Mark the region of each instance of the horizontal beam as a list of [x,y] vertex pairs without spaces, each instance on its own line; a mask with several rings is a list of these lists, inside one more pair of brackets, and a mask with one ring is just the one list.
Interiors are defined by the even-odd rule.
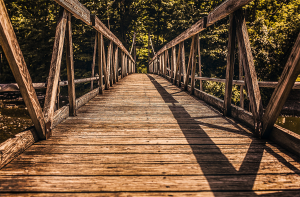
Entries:
[[79,19],[84,22],[88,25],[91,25],[90,15],[90,11],[83,5],[77,0],[53,0],[56,2],[71,13],[72,13],[75,18]]
[[121,41],[103,24],[97,16],[93,15],[91,15],[91,19],[92,25],[94,28],[96,30],[103,35],[103,36],[112,41],[128,56],[129,56],[132,61],[135,62],[133,58],[127,50],[123,45]]

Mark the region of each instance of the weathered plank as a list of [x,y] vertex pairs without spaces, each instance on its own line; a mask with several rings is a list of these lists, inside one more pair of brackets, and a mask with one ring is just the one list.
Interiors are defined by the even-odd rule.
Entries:
[[254,0],[227,0],[210,12],[207,18],[207,27],[224,18],[237,10]]
[[228,34],[228,51],[227,58],[226,77],[225,87],[224,104],[224,115],[226,116],[230,116],[231,109],[232,91],[232,84],[234,73],[235,54],[236,40],[236,29],[235,18],[233,14],[231,14],[230,17],[230,22]]
[[196,55],[199,39],[199,34],[197,34],[196,36],[195,34],[195,39],[193,45],[194,45],[192,57],[192,61],[191,65],[192,63],[191,74],[191,89],[190,94],[192,95],[194,94],[195,84],[195,79],[196,63]]
[[283,71],[277,86],[274,91],[270,100],[263,116],[263,127],[262,136],[265,137],[269,135],[279,115],[282,108],[285,103],[294,84],[300,72],[300,34],[299,34],[291,53]]
[[184,82],[184,90],[187,90],[189,83],[189,74],[192,66],[194,55],[194,50],[195,46],[194,48],[196,38],[197,37],[193,36],[191,44],[190,52],[189,57],[188,65],[187,67],[186,74]]
[[69,109],[69,115],[72,116],[76,116],[76,103],[75,86],[74,79],[75,81],[74,73],[74,69],[73,50],[72,33],[71,18],[72,16],[69,12],[68,14],[67,20],[66,37],[66,61],[67,69],[68,85],[68,89]]
[[67,10],[75,16],[73,17],[75,17],[81,20],[87,24],[87,25],[91,25],[90,15],[90,11],[77,0],[55,0],[55,2],[56,2]]
[[21,50],[11,23],[3,0],[0,0],[0,43],[5,54],[8,62],[16,81],[18,84],[19,88],[31,118],[35,126],[38,135],[40,139],[45,139],[46,135],[45,122],[41,107],[38,100],[35,90],[33,87],[31,78],[28,70]]
[[245,74],[245,79],[247,84],[248,94],[252,111],[255,121],[255,131],[258,136],[261,136],[262,124],[263,107],[262,104],[261,96],[258,83],[257,75],[255,69],[254,62],[249,39],[248,32],[244,16],[242,12],[242,10],[237,10],[235,14],[237,28],[236,29],[237,33],[238,43],[239,50],[242,55],[243,59],[243,63]]
[[[91,68],[92,66],[92,72],[91,76],[92,78],[94,77],[95,69],[96,62],[97,50],[97,43],[98,43],[97,39],[98,35],[97,37],[98,32],[97,34],[96,32],[95,36],[94,51],[93,56],[93,60]],[[91,90],[93,90],[93,85],[94,81],[92,79],[91,84]],[[101,76],[100,74],[99,76]]]
[[57,24],[55,38],[52,56],[48,78],[47,88],[46,92],[44,108],[44,112],[45,122],[51,122],[53,116],[55,104],[56,97],[59,84],[61,62],[63,51],[64,42],[66,29],[67,19],[67,11],[63,9],[60,10],[59,18]]

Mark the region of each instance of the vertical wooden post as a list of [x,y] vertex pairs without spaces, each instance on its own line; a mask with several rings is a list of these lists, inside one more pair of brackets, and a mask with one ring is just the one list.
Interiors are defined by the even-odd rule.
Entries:
[[28,70],[22,53],[19,45],[9,17],[3,0],[0,0],[0,43],[6,56],[6,57],[19,88],[25,103],[28,109],[28,111],[36,129],[38,135],[40,139],[46,139],[46,135],[47,135],[46,131],[45,122],[41,107],[38,100],[35,90],[33,87],[32,81]]
[[279,80],[278,84],[275,89],[269,102],[264,114],[263,119],[263,126],[262,137],[268,137],[268,136],[272,130],[274,124],[279,115],[281,110],[287,99],[297,78],[300,73],[300,34],[299,34],[291,53]]
[[108,66],[106,60],[106,56],[104,42],[103,36],[101,36],[102,40],[102,56],[103,66],[104,78],[105,86],[105,90],[108,90],[109,88],[108,74],[110,73],[107,72],[107,68]]
[[194,47],[192,57],[192,63],[191,78],[191,90],[190,94],[193,95],[194,93],[195,81],[196,61],[196,55],[198,43],[199,38],[199,34],[195,35]]
[[[239,51],[238,55],[239,59],[238,57],[239,61],[239,80],[243,80],[243,66],[242,55]],[[242,84],[240,87],[240,107],[244,109],[244,92],[243,94],[244,87]]]
[[[201,53],[200,48],[201,50],[200,45],[200,40],[199,38],[197,44],[198,42],[198,57],[199,71],[199,77],[202,77],[202,66],[201,57]],[[200,79],[199,83],[200,81],[200,90],[203,91],[203,83],[201,79]]]
[[66,34],[66,52],[67,58],[66,56],[67,64],[67,69],[68,83],[68,87],[69,107],[69,115],[72,116],[76,116],[76,104],[75,85],[74,81],[75,79],[74,74],[74,70],[73,51],[72,33],[71,18],[72,17],[71,13],[68,13],[67,25]]
[[147,69],[147,73],[149,73],[149,69],[150,59],[150,31],[148,31],[148,62],[147,66],[148,64]]
[[134,73],[136,73],[137,72],[136,67],[136,45],[134,45]]
[[111,60],[112,54],[111,56],[112,50],[112,41],[110,41],[107,54],[107,85],[106,87],[108,90],[111,82],[110,78],[111,80],[111,71],[110,73],[111,69],[111,63],[112,65]]
[[110,61],[110,86],[113,86],[113,73],[114,69],[113,71],[114,61],[114,53],[113,46],[113,42],[110,43],[112,43],[111,46]]
[[176,79],[175,78],[177,77],[175,77],[177,73],[176,74],[177,71],[175,67],[177,66],[176,63],[176,58],[177,60],[176,55],[176,47],[174,47],[176,46],[172,47],[172,73],[171,78],[174,82]]
[[229,28],[228,48],[227,60],[226,75],[225,87],[224,106],[224,116],[230,116],[231,114],[231,107],[232,87],[233,83],[234,67],[235,57],[236,37],[236,30],[235,19],[234,14],[231,14],[230,17],[230,24]]
[[[94,51],[93,56],[92,69],[92,73],[91,77],[94,77],[95,67],[96,58],[97,52],[97,32],[95,36]],[[93,90],[93,82],[94,82],[92,79],[91,84],[91,90]]]
[[57,22],[55,37],[52,56],[49,73],[46,93],[44,107],[44,112],[45,122],[51,122],[54,113],[54,109],[57,92],[60,74],[62,56],[63,52],[64,43],[66,30],[67,18],[67,11],[62,8],[61,7],[59,14],[59,18]]
[[[187,70],[186,70],[185,55],[185,51],[184,40],[182,43],[181,55],[182,53],[181,58],[182,58],[181,61],[182,65],[183,77],[183,82],[185,85],[186,81],[185,83],[186,77],[187,73],[186,75]],[[181,87],[181,84],[180,85]]]
[[180,71],[178,74],[178,70],[180,70],[179,67],[180,67],[181,51],[181,43],[179,44],[178,53],[177,60],[175,64],[175,73],[174,78],[173,85],[176,85],[177,84],[177,80],[180,81],[179,78],[180,80]]
[[124,53],[125,52],[121,51],[121,78],[125,77],[124,76],[124,61],[125,63],[124,57]]
[[100,85],[99,89],[99,93],[102,94],[103,94],[103,55],[102,57],[103,51],[103,35],[99,33],[97,33],[98,39],[98,62],[99,78],[99,85]]
[[167,72],[168,58],[169,54],[168,56],[168,50],[166,50],[164,54],[164,77],[167,78]]
[[248,35],[248,32],[244,16],[241,9],[235,12],[235,14],[237,31],[238,45],[240,52],[242,55],[243,64],[245,73],[245,79],[247,86],[250,103],[255,123],[255,132],[257,136],[261,136],[262,125],[261,124],[263,112],[263,108],[262,103],[261,96],[258,83],[257,76],[255,69],[250,43]]
[[115,57],[113,58],[115,58],[114,63],[114,83],[118,82],[117,81],[118,75],[117,77],[118,67],[118,47],[116,47],[114,53]]
[[193,35],[192,39],[190,51],[189,60],[187,69],[185,78],[184,89],[186,91],[188,90],[189,78],[189,74],[191,67],[193,57],[194,51],[194,45],[196,37],[194,36]]

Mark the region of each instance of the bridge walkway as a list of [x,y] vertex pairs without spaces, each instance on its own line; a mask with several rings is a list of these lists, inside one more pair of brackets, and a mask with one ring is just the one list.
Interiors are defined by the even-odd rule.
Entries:
[[293,155],[271,142],[258,139],[243,125],[225,116],[210,106],[176,87],[163,78],[156,75],[133,74],[126,77],[103,94],[97,96],[79,110],[77,116],[68,118],[53,130],[53,135],[50,139],[38,142],[33,145],[0,171],[0,196],[16,195],[41,196],[148,196],[293,196],[299,195],[300,183],[300,158]]

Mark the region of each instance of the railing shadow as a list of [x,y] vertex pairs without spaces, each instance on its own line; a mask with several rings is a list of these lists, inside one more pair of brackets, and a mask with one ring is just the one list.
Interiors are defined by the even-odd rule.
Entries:
[[[193,117],[186,111],[184,107],[178,104],[179,102],[159,83],[152,76],[148,75],[149,78],[165,102],[166,103],[174,104],[168,107],[177,121],[191,148],[195,157],[203,172],[215,196],[221,196],[225,195],[219,191],[227,191],[231,190],[242,191],[240,190],[247,191],[250,196],[256,196],[257,194],[252,190],[255,182],[264,151],[265,150],[276,158],[291,170],[296,173],[299,173],[299,170],[279,155],[266,146],[266,142],[261,140],[250,137],[252,141],[243,160],[239,170],[237,170],[205,131],[200,127],[203,125],[210,128],[214,128],[238,134],[247,137],[249,137],[249,132],[247,132],[227,118],[222,116],[214,110],[213,110],[215,114],[213,116],[222,118],[235,126],[237,130],[227,128],[217,125],[202,122]],[[199,154],[199,144],[209,144],[211,148],[215,150],[213,154]],[[193,124],[194,138],[189,137],[191,131],[187,132],[189,124]],[[284,191],[279,193],[264,194],[259,196],[280,196],[284,195]],[[181,120],[183,116],[188,121],[188,124]],[[256,148],[258,143],[260,144],[260,149]],[[208,117],[209,119],[212,115],[211,113]]]

